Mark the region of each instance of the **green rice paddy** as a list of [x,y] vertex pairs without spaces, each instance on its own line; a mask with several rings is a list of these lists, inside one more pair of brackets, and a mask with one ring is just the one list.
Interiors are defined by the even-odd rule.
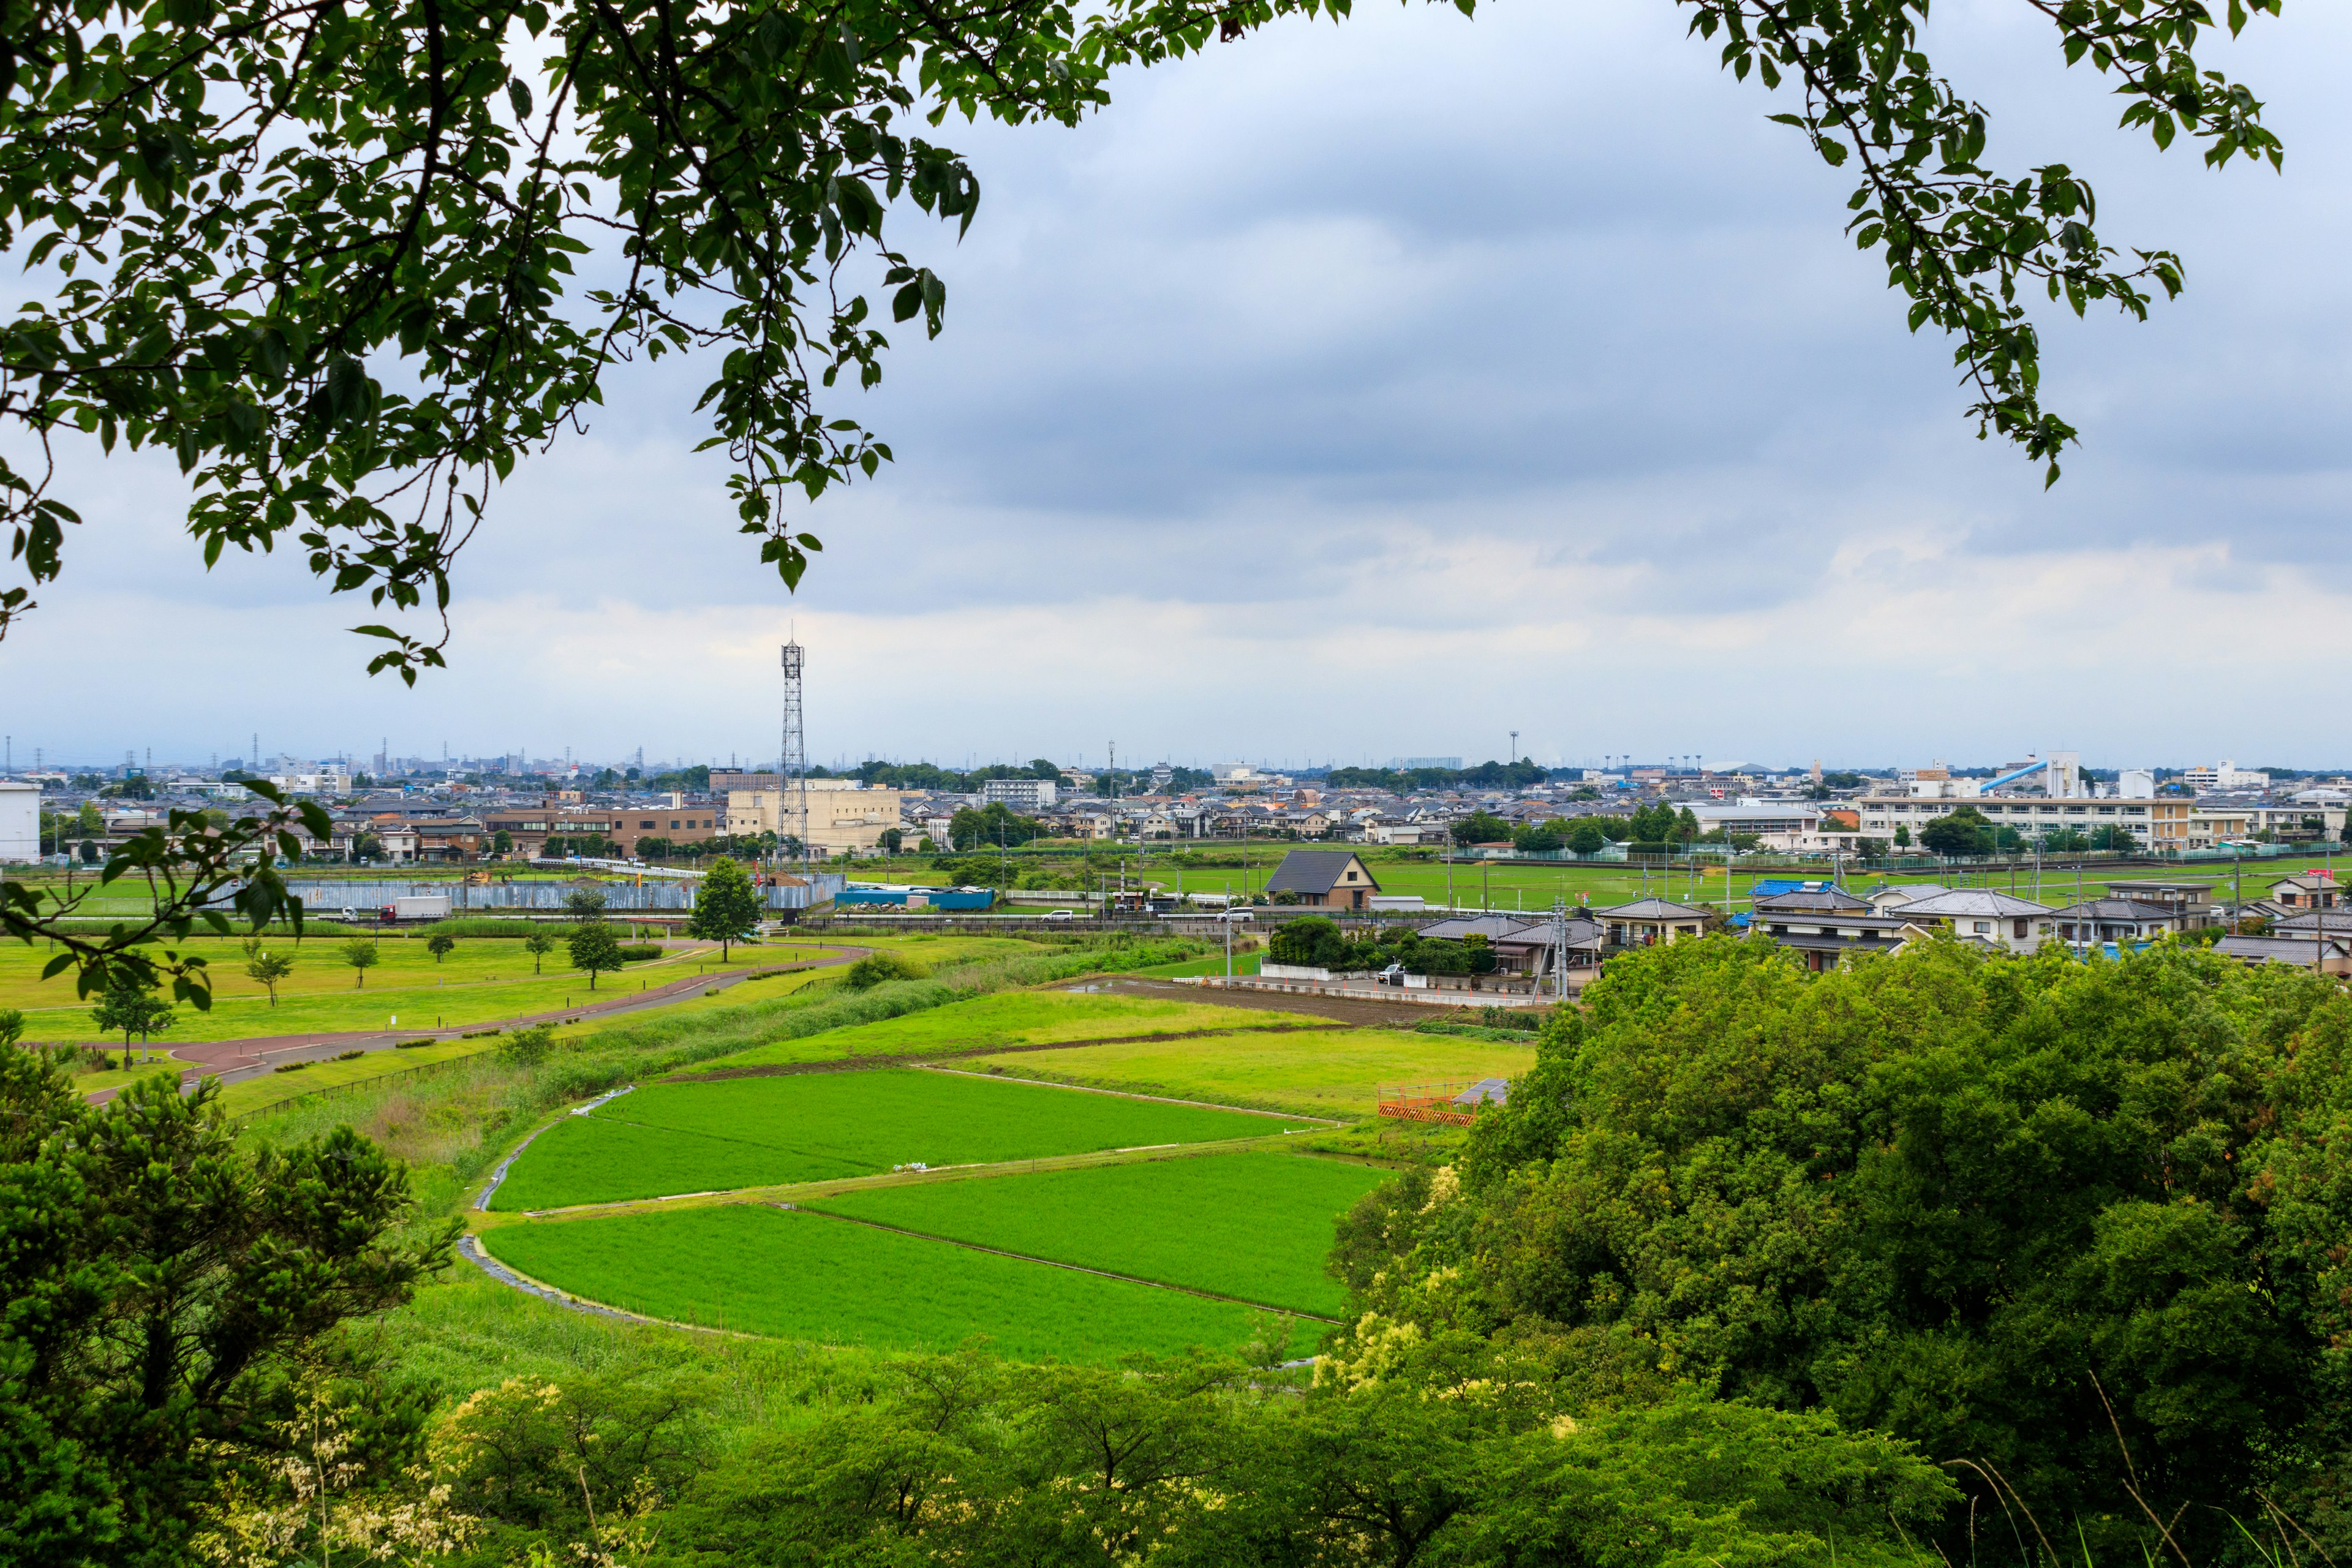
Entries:
[[1399,1030],[1366,1029],[1313,1033],[1240,1034],[1173,1041],[1140,1041],[1073,1047],[1069,1049],[971,1058],[957,1063],[958,1068],[1229,1104],[1250,1105],[1333,1118],[1371,1115],[1380,1086],[1517,1076],[1534,1065],[1533,1037],[1525,1046]]
[[887,1020],[774,1043],[703,1064],[699,1071],[750,1066],[812,1062],[863,1056],[915,1056],[1144,1034],[1181,1034],[1210,1030],[1251,1030],[1328,1023],[1325,1019],[1280,1012],[1251,1012],[1207,1004],[1064,990],[1004,993]]
[[1268,1136],[1303,1125],[1268,1117],[909,1069],[651,1084],[587,1114],[567,1116],[539,1136],[514,1163],[492,1205],[501,1210],[535,1209],[817,1181],[879,1173],[917,1162],[934,1167],[1022,1160],[1106,1150]]
[[803,1206],[933,1236],[1328,1317],[1346,1309],[1346,1290],[1322,1269],[1340,1213],[1394,1173],[1367,1165],[1288,1154],[1245,1152],[1160,1160],[1009,1176],[857,1190],[802,1202]]
[[940,1352],[981,1336],[1011,1359],[1108,1361],[1137,1351],[1169,1353],[1194,1346],[1232,1349],[1248,1341],[1265,1316],[1247,1307],[979,1251],[824,1216],[751,1205],[505,1226],[484,1234],[491,1255],[528,1275],[588,1298],[653,1317],[797,1340]]

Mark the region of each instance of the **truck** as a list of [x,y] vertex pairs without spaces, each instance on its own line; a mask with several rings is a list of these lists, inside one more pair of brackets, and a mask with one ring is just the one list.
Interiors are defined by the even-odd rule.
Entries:
[[446,918],[452,911],[452,900],[446,894],[399,896],[394,903],[383,907],[380,912],[383,919],[389,921],[423,921]]

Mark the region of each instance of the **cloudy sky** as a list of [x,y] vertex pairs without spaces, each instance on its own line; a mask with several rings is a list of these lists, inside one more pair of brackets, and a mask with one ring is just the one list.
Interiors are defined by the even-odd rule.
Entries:
[[376,751],[712,758],[774,755],[778,643],[792,625],[809,649],[808,742],[815,757],[1132,759],[1318,761],[1520,750],[1548,763],[1687,753],[1771,763],[1985,761],[2072,747],[2091,763],[2352,764],[2329,716],[2352,639],[2352,308],[2343,283],[2352,199],[2352,115],[2330,75],[2352,44],[2352,13],[2301,0],[2215,57],[2257,88],[2289,149],[2286,174],[2208,169],[2113,130],[2120,103],[2006,0],[1937,8],[1937,63],[1994,112],[1993,161],[2011,170],[2064,160],[2095,179],[2109,240],[2181,251],[2190,290],[2148,322],[2051,322],[2045,395],[2084,435],[2058,487],[1967,424],[1944,342],[1905,334],[1900,301],[1839,234],[1848,184],[1764,115],[1787,106],[1720,73],[1668,3],[1499,4],[1469,21],[1448,6],[1370,7],[1344,26],[1293,22],[1117,84],[1115,106],[1080,130],[963,130],[986,194],[964,243],[908,226],[897,237],[948,279],[949,331],[934,343],[902,331],[882,389],[854,405],[900,460],[811,515],[827,547],[794,597],[734,532],[719,454],[695,455],[692,371],[623,372],[595,427],[517,473],[462,564],[449,668],[408,689],[362,676],[364,604],[328,599],[292,559],[231,560],[203,574],[169,464],[75,461],[68,574],[0,647],[0,715],[16,758],[192,757]]

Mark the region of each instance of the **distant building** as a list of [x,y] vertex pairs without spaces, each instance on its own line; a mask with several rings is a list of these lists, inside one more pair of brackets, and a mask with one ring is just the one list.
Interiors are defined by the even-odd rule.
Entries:
[[42,792],[39,785],[17,781],[0,780],[0,863],[36,861],[39,857],[39,803]]
[[[807,811],[805,842],[811,848],[825,853],[871,853],[877,848],[882,832],[901,828],[902,793],[896,789],[870,788],[854,778],[805,779]],[[781,838],[801,835],[797,790],[770,789],[730,790],[722,817],[726,831],[737,835],[775,834]]]
[[1034,813],[1054,806],[1058,799],[1058,781],[1029,777],[1025,778],[998,778],[983,781],[980,792],[982,804],[1002,804],[1013,811]]
[[1421,769],[1442,769],[1460,772],[1464,760],[1458,755],[1451,756],[1422,756],[1391,758],[1390,766],[1393,769],[1402,771]]
[[2181,780],[2198,790],[2267,789],[2271,781],[2267,772],[2240,769],[2232,761],[2224,761],[2211,766],[2198,766],[2182,770]]

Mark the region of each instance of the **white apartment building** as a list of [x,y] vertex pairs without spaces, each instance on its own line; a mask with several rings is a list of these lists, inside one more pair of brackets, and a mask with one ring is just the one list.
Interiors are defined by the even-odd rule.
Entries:
[[982,804],[1001,804],[1016,812],[1034,812],[1054,806],[1058,797],[1058,781],[1032,778],[999,778],[983,781],[980,793]]
[[1689,807],[1704,832],[1723,829],[1732,834],[1755,835],[1766,847],[1788,852],[1825,847],[1819,827],[1823,817],[1819,807],[1810,803],[1794,801],[1766,802],[1751,795],[1728,805],[1695,803]]
[[[823,853],[867,853],[877,849],[882,832],[900,827],[902,795],[899,790],[869,787],[855,778],[805,779],[808,820],[804,842]],[[729,833],[738,835],[774,832],[781,837],[800,834],[797,793],[775,788],[728,791],[726,818]]]
[[1908,795],[1867,795],[1852,803],[1860,816],[1859,832],[1865,837],[1891,838],[1898,826],[1911,828],[1915,840],[1919,828],[1966,803],[1997,827],[2008,826],[2029,837],[2062,828],[2074,828],[2088,834],[2108,826],[2125,826],[2145,844],[2152,842],[2152,803],[2147,800],[1980,796],[1923,797]]

